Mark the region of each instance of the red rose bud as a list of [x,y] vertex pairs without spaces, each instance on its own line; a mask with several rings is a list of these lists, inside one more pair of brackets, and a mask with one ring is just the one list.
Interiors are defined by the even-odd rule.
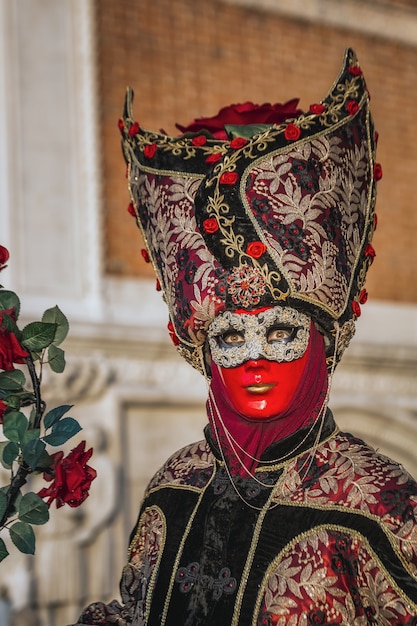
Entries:
[[[14,369],[14,363],[23,364],[26,362],[26,358],[29,356],[28,352],[23,349],[16,337],[13,333],[0,327],[0,367],[1,370],[10,371]],[[2,312],[0,312],[0,326],[2,323]],[[10,308],[7,313],[12,317]]]
[[362,289],[359,295],[359,302],[360,304],[364,304],[367,302],[368,296],[366,289]]
[[157,278],[156,280],[156,286],[155,284],[156,291],[162,291],[162,288],[159,280]]
[[207,140],[206,136],[204,135],[199,135],[197,136],[192,138],[191,143],[195,146],[202,146],[206,144]]
[[353,301],[352,304],[352,310],[354,314],[357,318],[360,317],[361,313],[361,309],[359,304],[357,301]]
[[311,104],[309,108],[310,113],[318,115],[322,114],[325,110],[326,109],[325,105],[324,105],[320,103],[314,103],[316,104]]
[[9,251],[5,247],[0,245],[0,271],[4,268],[9,259]]
[[257,241],[253,242],[250,242],[247,247],[246,249],[246,253],[253,258],[257,259],[261,257],[266,251],[266,246],[263,242]]
[[157,149],[157,145],[153,143],[154,144],[149,144],[145,146],[143,152],[145,157],[149,159],[151,159],[155,156]]
[[206,233],[211,234],[215,233],[219,229],[219,225],[216,218],[209,218],[203,221],[203,228]]
[[233,149],[239,149],[246,145],[247,144],[247,140],[245,138],[239,137],[235,137],[230,143],[230,147]]
[[210,154],[206,159],[206,163],[216,163],[221,160],[223,155],[219,152],[217,152]]
[[133,216],[134,217],[136,217],[136,212],[133,203],[131,202],[128,206],[127,210],[129,214]]
[[288,123],[286,127],[284,133],[285,138],[289,141],[293,141],[298,140],[301,134],[301,131],[299,127],[291,123]]
[[145,249],[141,249],[141,254],[146,263],[150,263],[151,262],[149,254],[147,250]]
[[139,124],[136,122],[134,122],[130,127],[128,133],[130,137],[134,137],[139,132],[140,128]]
[[383,173],[382,172],[382,167],[380,163],[375,163],[374,165],[373,176],[375,181],[379,181],[382,177]]
[[220,181],[219,179],[220,184],[233,185],[237,182],[239,177],[237,172],[224,172],[220,177]]
[[348,69],[349,73],[354,76],[359,76],[363,73],[361,69],[358,65],[354,66],[350,66]]
[[368,243],[365,249],[365,256],[369,258],[371,263],[372,263],[376,255],[376,253],[373,247],[370,243]]
[[349,114],[352,116],[356,114],[359,108],[357,101],[353,100],[351,100],[347,102],[346,108]]
[[124,120],[120,118],[118,121],[118,126],[120,133],[123,133],[124,127]]
[[171,340],[175,346],[178,346],[180,343],[180,341],[177,336],[173,325],[171,321],[169,321],[167,326],[170,336]]

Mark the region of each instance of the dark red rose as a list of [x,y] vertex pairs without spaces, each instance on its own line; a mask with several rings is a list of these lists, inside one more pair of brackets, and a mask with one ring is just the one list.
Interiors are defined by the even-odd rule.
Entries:
[[4,268],[9,259],[9,251],[5,247],[0,245],[0,271]]
[[[22,347],[13,333],[2,328],[0,328],[0,369],[9,371],[14,369],[14,363],[23,364],[29,355]],[[0,326],[2,323],[2,314],[5,312],[0,312]],[[10,314],[11,310],[6,312]]]
[[150,144],[147,144],[144,148],[143,152],[145,157],[149,159],[151,159],[155,156],[157,149],[157,145],[154,143]]
[[128,206],[127,210],[129,214],[133,216],[134,217],[136,217],[136,212],[133,203],[131,202]]
[[206,144],[207,140],[206,136],[204,135],[199,135],[197,136],[192,138],[191,143],[195,146],[202,146]]
[[372,263],[376,255],[375,249],[373,247],[370,243],[368,243],[365,249],[365,256],[369,258],[371,263]]
[[156,286],[155,284],[156,291],[162,291],[162,289],[159,279],[156,279]]
[[247,140],[245,138],[241,137],[235,137],[230,143],[230,147],[233,149],[239,149],[246,145],[247,144]]
[[134,137],[139,132],[140,128],[139,124],[136,122],[134,122],[130,127],[128,133],[130,137]]
[[87,463],[93,452],[92,448],[85,452],[85,443],[87,442],[83,441],[69,453],[67,457],[64,457],[64,453],[60,451],[52,455],[53,464],[49,470],[43,474],[44,479],[48,481],[53,481],[49,487],[41,489],[37,494],[42,498],[48,498],[47,503],[48,507],[55,500],[57,509],[67,504],[71,507],[78,507],[88,496],[91,483],[96,477],[96,471],[91,467]]
[[325,105],[324,105],[320,103],[313,103],[315,104],[311,104],[309,108],[310,113],[319,115],[323,113],[324,112],[326,108]]
[[359,303],[363,305],[364,304],[367,302],[368,296],[368,291],[367,293],[366,289],[362,289],[359,295]]
[[219,229],[219,225],[217,219],[215,218],[207,218],[207,219],[203,221],[203,228],[206,233],[211,234],[215,233]]
[[124,120],[120,118],[118,121],[118,127],[120,132],[123,133],[124,127]]
[[237,182],[239,177],[237,172],[224,172],[220,177],[220,181],[219,179],[220,184],[233,185]]
[[360,317],[361,313],[361,310],[360,305],[357,301],[353,301],[352,304],[352,310],[354,314],[357,318]]
[[375,181],[379,181],[382,177],[383,173],[382,172],[382,167],[380,163],[375,163],[374,165],[373,176]]
[[298,140],[301,134],[301,131],[299,127],[291,123],[288,123],[286,127],[284,133],[285,138],[289,141],[293,141]]
[[363,73],[360,67],[356,65],[357,66],[350,66],[348,69],[349,73],[353,76],[359,76]]
[[260,258],[266,251],[266,245],[262,242],[258,241],[254,241],[249,243],[246,249],[246,253],[250,256],[256,259]]
[[347,102],[346,108],[349,114],[352,116],[358,111],[359,107],[358,103],[354,100],[351,100]]
[[210,154],[206,159],[206,163],[215,163],[221,160],[223,155],[219,152],[217,152]]
[[171,321],[169,321],[167,326],[170,336],[171,340],[175,346],[178,346],[180,343],[180,341],[175,332],[174,326],[173,325]]
[[198,132],[204,129],[213,134],[213,136],[219,139],[227,140],[227,134],[225,130],[225,125],[277,124],[279,124],[289,118],[295,118],[302,114],[302,111],[296,108],[298,104],[298,99],[294,99],[283,104],[279,103],[275,104],[266,103],[259,105],[248,102],[228,106],[221,109],[216,116],[196,119],[190,125],[184,126],[176,123],[176,127],[183,133],[194,132]]
[[146,263],[150,263],[151,261],[148,251],[145,249],[141,249],[141,254]]

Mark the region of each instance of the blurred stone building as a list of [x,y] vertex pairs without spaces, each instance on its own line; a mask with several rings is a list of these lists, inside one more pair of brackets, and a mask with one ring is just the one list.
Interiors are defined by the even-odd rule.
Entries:
[[374,240],[377,256],[368,279],[369,301],[364,307],[355,338],[335,376],[331,402],[338,423],[398,459],[417,476],[416,444],[417,440],[417,264],[415,190],[417,171],[417,7],[413,0],[167,0],[0,0],[0,242],[11,250],[10,268],[1,275],[3,284],[21,294],[23,316],[30,320],[57,303],[70,319],[71,329],[66,345],[68,365],[63,375],[46,380],[48,404],[75,403],[74,415],[85,426],[82,435],[96,449],[92,463],[99,472],[88,499],[81,509],[52,511],[52,522],[37,529],[36,557],[11,556],[0,565],[0,615],[11,613],[14,626],[61,626],[75,620],[82,606],[92,600],[117,598],[119,576],[145,484],[157,467],[174,449],[203,436],[205,381],[178,357],[166,333],[167,314],[150,271],[140,255],[141,244],[135,224],[127,212],[128,198],[117,125],[127,84],[135,87],[135,115],[142,126],[175,133],[175,121],[184,124],[233,102],[282,102],[299,96],[301,109],[323,98],[337,76],[346,46],[356,49],[372,95],[374,120],[380,135],[378,158],[385,174],[378,187],[378,229]]

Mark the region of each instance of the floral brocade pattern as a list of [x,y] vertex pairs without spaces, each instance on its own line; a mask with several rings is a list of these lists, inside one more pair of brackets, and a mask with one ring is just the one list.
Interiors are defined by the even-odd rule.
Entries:
[[415,624],[416,606],[412,607],[395,589],[389,575],[381,568],[364,539],[344,531],[323,527],[312,531],[278,557],[268,572],[258,626],[309,626],[315,624],[354,626],[405,624]]

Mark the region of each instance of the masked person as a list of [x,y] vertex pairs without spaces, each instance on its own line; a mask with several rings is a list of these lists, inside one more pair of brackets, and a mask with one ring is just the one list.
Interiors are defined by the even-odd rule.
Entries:
[[375,254],[371,242],[375,224],[375,187],[382,170],[375,160],[375,138],[365,82],[354,53],[348,49],[340,75],[326,98],[303,113],[294,100],[284,105],[239,105],[221,111],[218,117],[198,121],[174,138],[141,129],[132,116],[130,90],[121,126],[124,152],[128,164],[132,204],[169,309],[171,334],[181,354],[209,380],[206,439],[176,452],[150,481],[132,537],[121,584],[122,603],[94,603],[84,611],[78,624],[154,626],[246,626],[330,624],[417,624],[417,487],[409,475],[397,464],[350,435],[339,431],[327,406],[332,373],[354,331],[354,324],[366,295],[363,282]]

